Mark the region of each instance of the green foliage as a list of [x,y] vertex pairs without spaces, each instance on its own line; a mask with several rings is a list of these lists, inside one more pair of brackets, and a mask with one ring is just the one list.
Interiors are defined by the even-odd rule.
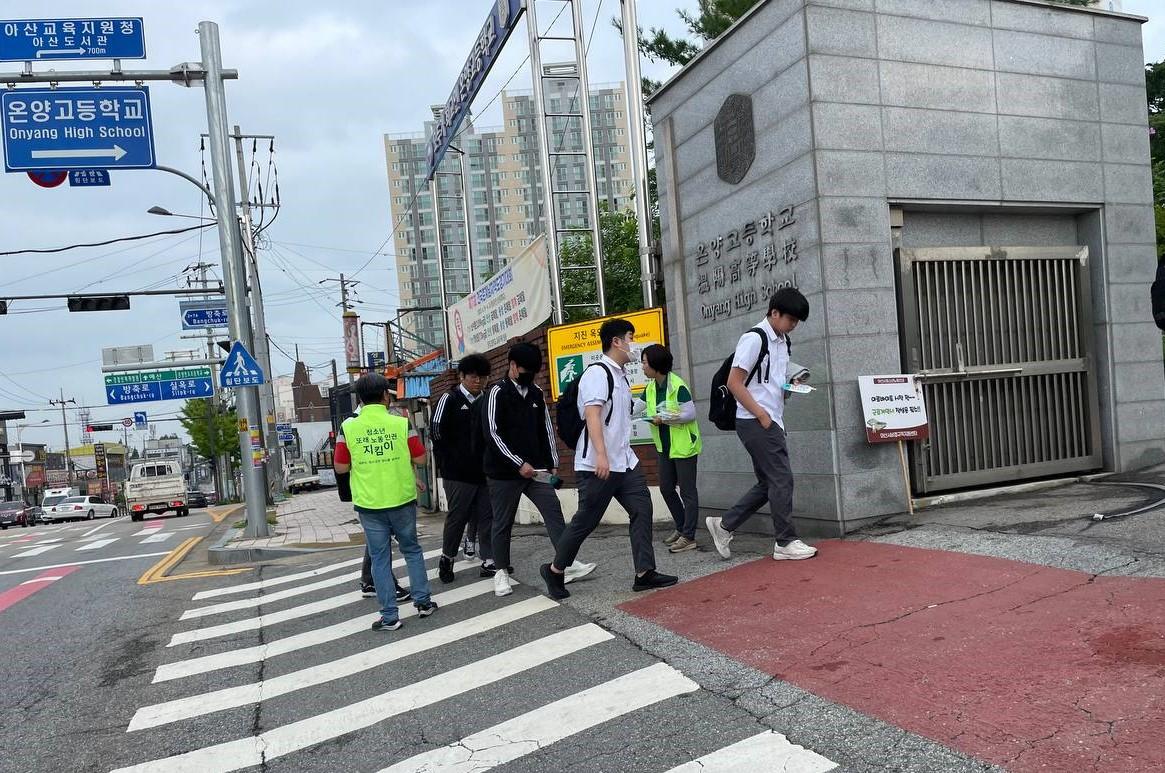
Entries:
[[[607,310],[608,315],[643,309],[638,232],[638,226],[634,210],[611,211],[603,201],[600,206],[600,230],[603,247]],[[562,289],[564,305],[594,303],[596,299],[594,278],[588,271],[562,271]],[[594,252],[590,234],[565,241],[560,255],[562,267],[592,265]],[[586,309],[566,308],[566,321],[571,322],[598,317],[598,306]]]
[[[759,1],[757,0],[698,0],[698,8],[695,14],[679,8],[676,12],[684,22],[692,39],[672,37],[661,29],[652,28],[646,34],[640,33],[639,46],[642,53],[652,61],[660,61],[679,66],[685,65],[701,51],[705,43],[718,37]],[[660,83],[644,78],[643,85],[645,95],[650,95],[659,87]]]
[[1150,132],[1150,147],[1152,162],[1158,261],[1165,261],[1165,61],[1146,65],[1146,86]]
[[238,438],[237,412],[232,408],[225,412],[220,410],[217,417],[211,416],[212,401],[208,399],[190,399],[184,405],[180,422],[189,435],[198,454],[205,459],[213,459],[215,454],[229,453],[230,457],[237,462],[240,458],[240,450]]

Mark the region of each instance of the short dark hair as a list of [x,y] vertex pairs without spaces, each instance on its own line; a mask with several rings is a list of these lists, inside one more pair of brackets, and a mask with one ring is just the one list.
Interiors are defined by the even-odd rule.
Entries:
[[628,333],[635,333],[634,325],[628,320],[620,318],[616,318],[608,320],[601,325],[599,332],[600,340],[603,352],[607,351],[611,348],[612,342],[615,338],[620,338]]
[[774,311],[792,316],[803,322],[809,317],[809,303],[803,294],[796,288],[787,287],[779,290],[771,297],[768,311],[769,315]]
[[540,349],[533,344],[527,342],[523,342],[514,345],[509,351],[508,361],[515,363],[521,368],[533,373],[540,371],[542,364],[542,355]]
[[666,375],[672,371],[674,359],[672,353],[664,346],[657,344],[651,344],[643,350],[642,356],[653,370]]
[[489,378],[492,369],[489,359],[483,355],[475,353],[476,354],[470,354],[461,359],[458,365],[458,372],[462,375],[476,375]]
[[366,405],[378,403],[382,403],[389,386],[388,381],[384,376],[378,373],[369,373],[360,377],[355,384],[355,389],[362,404]]

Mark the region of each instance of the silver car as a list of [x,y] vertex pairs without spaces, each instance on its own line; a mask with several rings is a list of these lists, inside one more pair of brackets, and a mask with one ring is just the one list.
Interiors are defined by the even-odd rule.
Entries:
[[115,505],[107,503],[100,496],[72,496],[44,509],[40,519],[45,522],[51,522],[75,519],[93,519],[97,517],[117,517],[118,511]]

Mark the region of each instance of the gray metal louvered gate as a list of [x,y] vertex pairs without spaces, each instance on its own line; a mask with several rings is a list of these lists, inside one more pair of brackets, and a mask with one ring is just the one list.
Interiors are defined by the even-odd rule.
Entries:
[[1091,355],[1091,304],[1087,247],[972,247],[897,249],[904,357],[908,370],[921,376],[931,428],[930,439],[912,447],[913,489],[920,494],[1096,469],[1102,466],[1097,395]]

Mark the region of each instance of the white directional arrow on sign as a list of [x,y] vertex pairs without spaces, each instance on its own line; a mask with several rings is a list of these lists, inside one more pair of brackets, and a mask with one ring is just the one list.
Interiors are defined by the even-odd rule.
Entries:
[[128,153],[123,148],[116,144],[111,148],[78,149],[72,150],[32,150],[30,154],[32,158],[106,158],[110,157],[118,161]]
[[42,50],[38,50],[36,53],[37,58],[39,58],[58,55],[71,54],[81,55],[86,53],[86,48],[76,48],[74,49]]

